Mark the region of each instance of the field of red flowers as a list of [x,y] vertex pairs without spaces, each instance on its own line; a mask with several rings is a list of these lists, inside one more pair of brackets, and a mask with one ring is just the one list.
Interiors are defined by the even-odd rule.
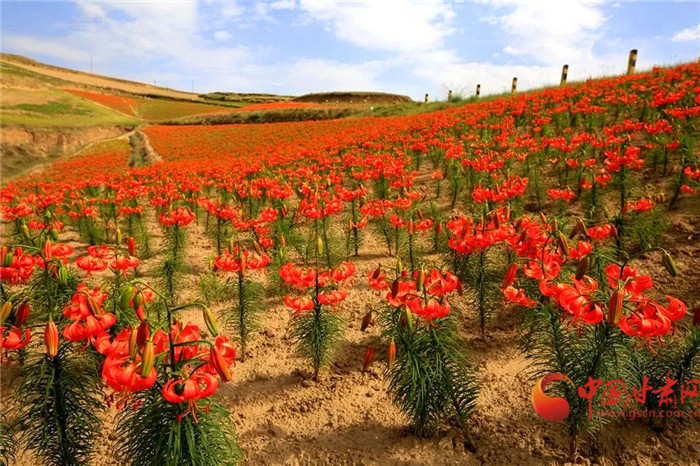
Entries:
[[694,464],[700,455],[700,302],[696,293],[700,282],[700,62],[640,74],[596,80],[469,104],[439,112],[393,118],[353,118],[312,122],[209,126],[154,126],[143,130],[162,161],[128,169],[126,144],[84,153],[2,186],[2,414],[0,420],[3,460],[10,464],[420,464],[659,464]]
[[231,107],[211,105],[197,102],[172,100],[142,97],[130,97],[96,92],[78,89],[64,89],[69,93],[96,103],[129,116],[133,116],[148,121],[160,121],[197,115],[220,113],[233,111]]

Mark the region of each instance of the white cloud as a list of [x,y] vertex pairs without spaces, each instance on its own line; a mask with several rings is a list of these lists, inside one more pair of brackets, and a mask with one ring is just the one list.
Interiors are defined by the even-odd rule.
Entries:
[[230,39],[233,37],[229,32],[225,31],[221,30],[223,31],[216,31],[214,34],[214,38],[219,41]]
[[509,4],[496,4],[500,8],[511,8],[510,12],[502,16],[498,22],[509,43],[504,52],[514,55],[526,56],[540,63],[561,63],[594,59],[593,45],[602,36],[601,30],[607,19],[603,14],[599,3],[584,2],[575,0],[548,0],[544,1]]
[[442,45],[445,38],[455,32],[451,25],[456,15],[451,5],[443,1],[425,2],[415,2],[404,0],[387,0],[344,2],[333,2],[318,0],[301,0],[300,8],[313,18],[328,24],[336,37],[360,47],[371,49],[404,52],[423,51],[437,48]]
[[2,39],[2,43],[3,51],[7,50],[11,50],[28,55],[47,55],[64,60],[76,63],[81,62],[87,63],[90,58],[90,54],[84,50],[74,47],[58,43],[52,40],[41,39],[22,35],[7,34],[3,34]]
[[[513,76],[518,78],[518,90],[521,91],[559,84],[562,67],[558,64],[531,65],[496,64],[487,61],[481,62],[464,62],[453,49],[425,53],[420,61],[412,64],[412,73],[423,80],[427,85],[422,89],[404,90],[416,97],[426,92],[444,99],[447,88],[468,96],[474,95],[476,85],[481,84],[481,95],[495,94],[510,91]],[[593,77],[599,77],[623,72],[626,61],[624,53],[613,57],[600,57],[589,62],[572,64],[569,69],[568,78],[570,82],[583,80]]]
[[295,0],[277,0],[279,1],[274,1],[269,4],[269,7],[273,10],[278,10],[293,9],[295,6]]
[[[217,90],[298,94],[334,90],[380,90],[405,94],[421,99],[425,92],[443,99],[448,88],[471,96],[477,83],[481,83],[483,95],[510,90],[511,77],[518,76],[520,90],[558,83],[562,64],[570,64],[570,80],[625,72],[627,46],[643,50],[641,65],[654,64],[653,49],[637,39],[605,37],[608,19],[602,11],[611,11],[599,2],[561,1],[516,2],[484,1],[479,7],[479,18],[458,17],[456,12],[466,10],[447,0],[355,0],[339,1],[307,0],[278,0],[259,3],[211,0],[168,2],[92,2],[77,0],[78,15],[54,36],[31,37],[3,31],[4,48],[41,58],[51,56],[86,68],[93,54],[96,72],[188,89],[192,79],[198,92]],[[353,50],[353,63],[344,57],[310,56],[307,50],[281,44],[278,49],[240,43],[263,22],[287,21],[292,26],[316,25],[309,31],[322,40],[339,40],[385,58],[374,60],[363,57],[368,52]],[[700,37],[700,26],[680,31],[673,37],[675,41],[697,41]],[[286,40],[274,34],[269,40]]]
[[673,36],[671,40],[677,42],[700,42],[700,22],[697,26],[684,29],[680,31]]
[[377,79],[386,68],[387,63],[382,61],[371,61],[357,64],[345,63],[330,60],[312,59],[303,58],[296,61],[290,65],[282,65],[265,71],[284,78],[284,83],[287,87],[291,86],[292,93],[299,94],[336,90],[358,91],[356,90],[375,91],[382,89]]
[[[246,10],[243,6],[239,5],[236,1],[228,0],[217,5],[221,8],[219,8],[219,12],[221,16],[228,19],[238,17],[244,14]],[[212,2],[206,2],[210,4],[214,2]]]

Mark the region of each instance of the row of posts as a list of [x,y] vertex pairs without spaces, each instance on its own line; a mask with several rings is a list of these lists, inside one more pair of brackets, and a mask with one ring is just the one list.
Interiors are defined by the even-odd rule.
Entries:
[[[627,69],[627,75],[634,74],[637,60],[637,49],[632,49],[629,54]],[[560,85],[565,85],[567,81],[569,65],[565,64],[562,69]],[[511,94],[515,94],[517,91],[517,76],[512,79]],[[478,98],[480,95],[481,85],[477,83],[475,96]],[[449,89],[448,94],[448,101],[452,101],[453,91]],[[425,103],[428,103],[429,99],[429,94],[425,93]]]

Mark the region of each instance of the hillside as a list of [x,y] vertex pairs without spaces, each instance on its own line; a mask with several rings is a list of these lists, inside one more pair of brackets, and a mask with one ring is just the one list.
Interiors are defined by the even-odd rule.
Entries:
[[75,152],[98,140],[122,136],[138,126],[178,119],[213,114],[226,114],[248,105],[269,105],[289,98],[269,95],[226,94],[226,98],[216,94],[209,96],[196,94],[143,83],[67,69],[46,64],[18,55],[0,54],[0,104],[2,131],[1,140],[3,177],[10,177],[59,156]]
[[[9,441],[16,466],[43,464],[41,445],[28,441],[21,419],[46,406],[45,397],[24,397],[42,367],[32,361],[90,356],[84,380],[99,408],[90,427],[78,426],[94,448],[93,457],[79,464],[128,465],[136,448],[155,458],[149,447],[164,433],[215,425],[234,428],[248,464],[420,464],[522,466],[549,464],[698,464],[700,424],[691,418],[698,408],[686,389],[700,378],[700,157],[700,63],[695,63],[487,99],[422,114],[244,125],[151,125],[126,140],[102,142],[3,185],[4,276],[13,301],[6,309],[2,408]],[[191,404],[165,398],[163,387],[181,387],[189,382],[210,392]],[[539,400],[550,373],[558,377],[548,389],[566,404],[565,416],[555,419]],[[165,413],[153,430],[142,428],[157,409]],[[46,301],[72,303],[51,316]],[[150,379],[136,371],[152,353]],[[214,356],[217,366],[197,376]],[[428,424],[417,412],[433,413]],[[31,433],[49,431],[41,422]],[[173,359],[185,370],[172,372]],[[647,399],[628,395],[644,391]]]

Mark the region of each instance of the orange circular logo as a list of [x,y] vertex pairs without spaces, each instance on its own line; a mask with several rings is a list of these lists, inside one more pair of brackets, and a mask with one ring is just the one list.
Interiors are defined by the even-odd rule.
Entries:
[[558,397],[551,397],[545,394],[545,389],[550,382],[558,380],[563,380],[568,383],[573,387],[573,382],[567,376],[560,373],[551,373],[539,379],[533,388],[532,397],[532,403],[538,415],[547,420],[554,422],[559,422],[563,420],[568,416],[570,409],[568,402],[564,398]]

